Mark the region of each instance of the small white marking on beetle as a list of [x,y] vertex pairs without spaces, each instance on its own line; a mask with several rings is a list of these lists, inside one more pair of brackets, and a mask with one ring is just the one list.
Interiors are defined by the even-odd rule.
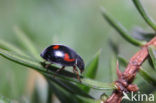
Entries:
[[63,57],[64,55],[61,51],[57,51],[55,52],[56,54],[55,55],[59,57]]

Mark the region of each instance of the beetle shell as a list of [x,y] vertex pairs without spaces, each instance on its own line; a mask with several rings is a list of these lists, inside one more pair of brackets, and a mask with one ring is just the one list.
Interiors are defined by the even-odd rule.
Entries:
[[75,51],[68,47],[63,45],[52,45],[50,46],[43,50],[43,51],[40,56],[46,60],[52,63],[61,64],[59,65],[66,66],[78,66],[78,67],[82,72],[84,69],[84,64],[83,60]]

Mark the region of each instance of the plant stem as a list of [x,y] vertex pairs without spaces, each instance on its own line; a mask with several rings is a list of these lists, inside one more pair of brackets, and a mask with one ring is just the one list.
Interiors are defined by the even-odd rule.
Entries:
[[149,56],[148,49],[149,46],[152,45],[156,46],[156,37],[155,37],[145,45],[142,48],[142,49],[137,52],[130,60],[124,72],[122,73],[121,74],[121,75],[116,82],[116,85],[118,89],[116,89],[113,93],[104,103],[120,103],[122,99],[123,93],[123,92],[125,89],[129,91],[133,91],[132,90],[128,90],[128,88],[131,84],[132,87],[132,83],[136,75],[136,74],[139,70],[142,64],[147,58]]
[[140,1],[141,0],[133,0],[133,2],[135,5],[140,14],[144,19],[149,26],[151,26],[152,30],[153,28],[155,32],[156,30],[156,22],[148,15]]

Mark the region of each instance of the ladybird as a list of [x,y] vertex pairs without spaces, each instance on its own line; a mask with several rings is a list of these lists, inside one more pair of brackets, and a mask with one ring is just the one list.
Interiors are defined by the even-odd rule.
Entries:
[[77,68],[75,67],[78,67],[81,73],[84,71],[84,67],[85,65],[83,59],[72,49],[66,46],[62,45],[52,45],[44,49],[40,55],[41,57],[52,64],[54,63],[57,64],[61,65],[62,67],[55,72],[58,72],[64,69],[65,69],[66,66],[72,66],[73,68],[73,72],[77,74],[77,77],[79,81],[80,79],[79,74]]

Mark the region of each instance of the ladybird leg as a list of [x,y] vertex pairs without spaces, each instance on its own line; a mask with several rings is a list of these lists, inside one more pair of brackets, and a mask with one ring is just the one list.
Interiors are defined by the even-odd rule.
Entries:
[[44,67],[45,67],[47,71],[48,73],[48,67],[52,64],[46,64],[46,62]]
[[47,68],[52,64],[54,63],[50,63],[46,64],[46,61],[44,61],[45,65],[44,67]]
[[76,74],[74,67],[73,69],[73,73]]
[[59,70],[58,68],[56,72],[55,72],[53,77],[55,78],[56,74],[57,73],[63,70],[64,70],[65,66],[62,66]]
[[[44,66],[47,70],[48,73],[48,69],[52,63],[48,64],[45,63],[45,66]],[[45,60],[45,62],[46,62],[46,61]]]
[[46,64],[45,67],[45,68],[49,69],[47,68],[52,64]]
[[76,66],[73,66],[73,70],[75,74],[75,71],[77,75],[77,79],[81,82],[78,70],[77,71]]

